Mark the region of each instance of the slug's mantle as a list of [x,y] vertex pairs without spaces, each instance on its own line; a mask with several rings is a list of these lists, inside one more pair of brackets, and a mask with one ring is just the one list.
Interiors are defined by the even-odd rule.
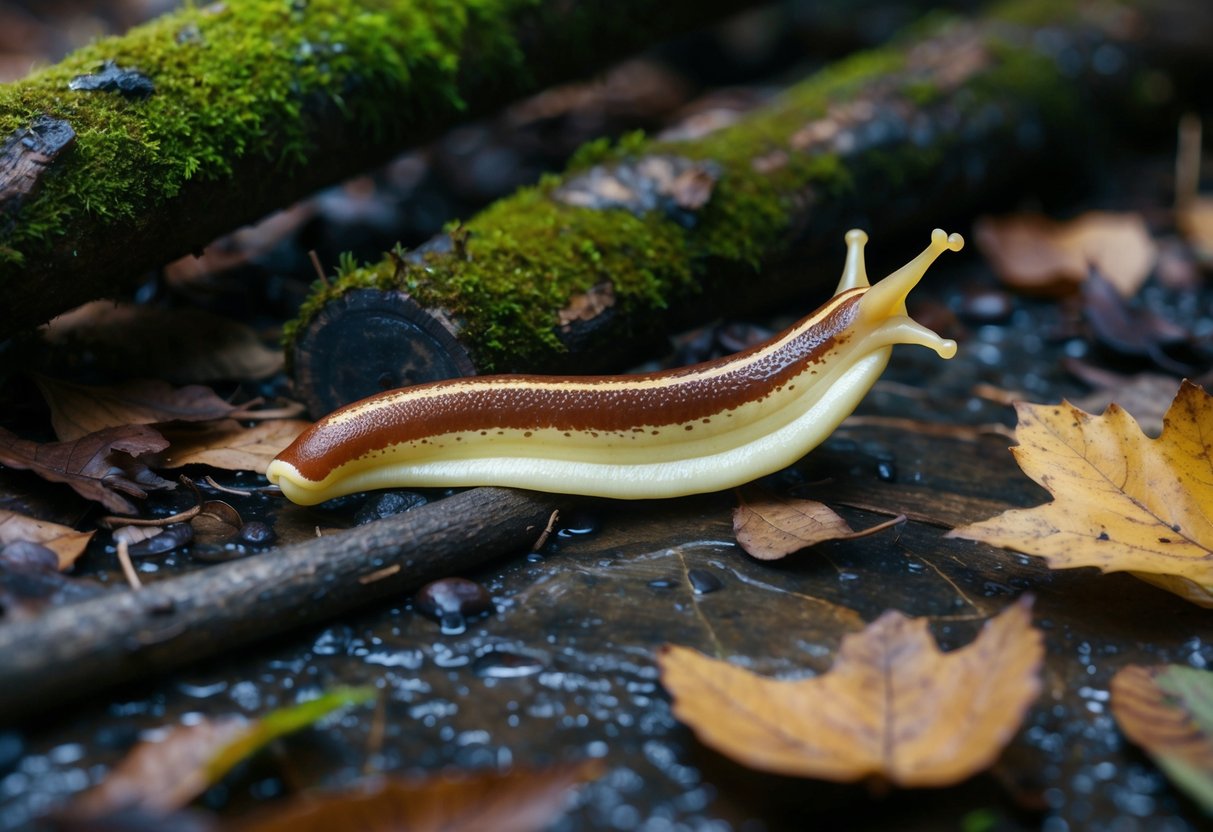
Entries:
[[355,492],[384,487],[510,486],[555,492],[626,499],[674,497],[729,488],[788,466],[823,441],[853,410],[884,369],[894,344],[918,344],[950,359],[957,346],[909,318],[904,299],[943,250],[959,251],[964,239],[935,228],[925,251],[874,286],[869,283],[862,254],[868,235],[856,229],[846,233],[848,253],[841,280],[832,298],[810,315],[770,339],[734,355],[685,368],[649,374],[586,377],[506,375],[448,380],[382,393],[341,408],[315,424],[269,464],[266,474],[293,502],[308,505]]

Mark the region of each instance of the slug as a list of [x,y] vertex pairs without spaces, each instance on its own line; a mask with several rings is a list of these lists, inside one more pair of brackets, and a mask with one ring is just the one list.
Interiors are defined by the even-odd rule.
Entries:
[[269,464],[266,475],[293,502],[308,505],[373,488],[501,485],[572,494],[630,499],[671,497],[730,488],[786,467],[820,444],[853,410],[884,369],[895,344],[919,344],[951,359],[957,345],[908,318],[904,299],[943,250],[960,251],[964,239],[936,228],[924,252],[874,286],[869,284],[862,254],[868,236],[858,229],[846,233],[847,259],[835,295],[816,311],[770,339],[734,355],[688,367],[647,374],[585,377],[502,375],[447,380],[386,392],[349,404],[317,422]]

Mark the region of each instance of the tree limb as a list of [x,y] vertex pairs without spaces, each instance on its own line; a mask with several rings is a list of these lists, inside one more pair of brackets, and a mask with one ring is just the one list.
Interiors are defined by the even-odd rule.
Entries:
[[472,571],[493,558],[536,544],[552,513],[570,498],[499,488],[478,488],[360,527],[145,586],[141,591],[123,591],[53,609],[35,619],[0,625],[0,663],[6,683],[0,687],[0,714],[5,723],[108,686],[162,672],[254,641],[335,616],[379,598],[406,595],[430,580]]

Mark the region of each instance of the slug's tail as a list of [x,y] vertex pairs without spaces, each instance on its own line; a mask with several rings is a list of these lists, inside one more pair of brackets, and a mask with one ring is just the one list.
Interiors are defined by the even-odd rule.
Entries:
[[[920,281],[929,267],[945,250],[960,251],[965,243],[960,234],[948,234],[939,228],[933,230],[930,243],[917,257],[870,288],[860,300],[860,315],[879,328],[888,336],[888,343],[910,343],[925,346],[936,351],[941,357],[950,358],[956,353],[956,342],[944,338],[908,318],[905,300],[909,293]],[[852,249],[848,254],[848,268],[854,255]],[[850,232],[847,236],[848,245],[851,246],[851,236],[857,232]],[[862,270],[861,253],[858,267]]]

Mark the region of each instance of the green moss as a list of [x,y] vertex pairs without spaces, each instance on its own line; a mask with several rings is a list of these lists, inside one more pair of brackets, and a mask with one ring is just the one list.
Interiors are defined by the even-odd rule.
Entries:
[[[984,118],[993,103],[1047,100],[1047,110],[1059,108],[1069,97],[1051,61],[1005,38],[986,35],[993,61],[959,90],[943,90],[933,81],[938,68],[913,66],[907,62],[908,42],[856,55],[791,88],[774,103],[717,132],[687,142],[658,142],[633,133],[615,142],[600,138],[580,149],[563,177],[547,176],[537,186],[500,201],[467,223],[469,236],[464,254],[429,256],[426,269],[397,267],[392,259],[361,269],[313,295],[288,333],[287,342],[331,298],[354,286],[397,287],[411,292],[422,305],[450,310],[463,326],[463,339],[481,370],[550,367],[563,348],[557,334],[558,310],[573,296],[609,279],[622,320],[640,311],[639,320],[694,289],[708,268],[732,268],[731,274],[744,274],[778,253],[789,240],[794,224],[806,220],[805,195],[814,194],[822,205],[846,211],[881,189],[905,192],[911,182],[930,182],[962,136],[943,127],[928,142],[898,141],[868,147],[860,159],[848,160],[825,144],[806,152],[795,139],[799,132],[837,107],[872,97],[904,100],[912,109],[939,106],[957,111],[946,123],[963,122],[969,114]],[[591,166],[631,162],[646,155],[675,156],[709,162],[719,174],[709,202],[696,213],[694,227],[685,228],[658,210],[640,218],[624,210],[572,208],[550,197],[553,190]],[[943,32],[955,24],[937,17],[931,25]]]
[[[68,120],[77,132],[77,147],[57,161],[36,199],[31,199],[9,230],[0,233],[0,257],[17,263],[57,237],[80,215],[99,221],[129,219],[151,211],[177,194],[190,179],[220,180],[230,175],[240,159],[262,159],[286,176],[309,162],[312,144],[307,108],[336,107],[373,138],[407,123],[410,115],[461,107],[460,82],[470,72],[519,73],[524,59],[511,31],[511,15],[536,5],[537,0],[373,0],[351,5],[347,0],[243,0],[184,9],[113,39],[103,39],[20,82],[0,87],[0,136],[8,136],[44,113]],[[70,91],[72,77],[96,71],[106,59],[149,76],[157,88],[151,97],[136,102],[108,92]],[[461,54],[476,54],[476,68],[463,73]]]

